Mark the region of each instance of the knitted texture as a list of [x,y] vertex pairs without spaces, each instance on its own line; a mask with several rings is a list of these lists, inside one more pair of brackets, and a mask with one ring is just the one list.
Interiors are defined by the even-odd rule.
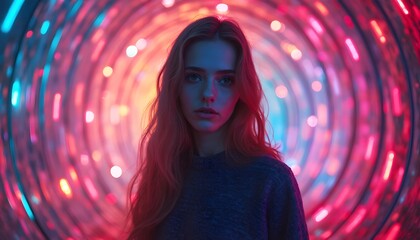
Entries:
[[181,195],[174,208],[158,228],[158,239],[166,240],[187,239],[199,240],[204,239],[218,240],[229,239],[254,239],[258,240],[269,239],[309,239],[300,192],[295,178],[290,168],[282,162],[269,157],[256,157],[249,164],[242,166],[235,166],[228,163],[224,152],[207,157],[194,157],[193,165],[186,178]]

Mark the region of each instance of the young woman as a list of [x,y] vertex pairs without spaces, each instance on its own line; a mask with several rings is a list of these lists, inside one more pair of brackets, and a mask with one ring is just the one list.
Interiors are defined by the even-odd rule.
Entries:
[[130,208],[131,228],[129,239],[308,239],[308,233],[300,194],[296,180],[290,168],[282,162],[278,151],[266,140],[265,117],[260,104],[263,94],[261,86],[253,64],[249,45],[242,31],[235,21],[216,17],[206,17],[193,22],[182,31],[175,41],[165,64],[159,75],[157,85],[157,96],[151,106],[151,117],[140,143],[139,152],[140,167],[131,184],[130,196],[133,195]]

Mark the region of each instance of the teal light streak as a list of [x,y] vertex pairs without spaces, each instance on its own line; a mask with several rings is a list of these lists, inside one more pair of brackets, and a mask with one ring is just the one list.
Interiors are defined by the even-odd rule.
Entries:
[[34,220],[35,219],[34,214],[29,204],[25,195],[25,193],[23,190],[22,182],[21,181],[21,177],[18,170],[17,169],[16,157],[15,155],[16,151],[13,139],[12,141],[9,142],[11,151],[12,152],[13,166],[15,172],[18,179],[18,186],[19,190],[21,193],[21,201],[26,212],[28,216],[31,220]]
[[106,15],[105,12],[102,12],[102,13],[98,15],[98,16],[95,20],[93,24],[94,27],[99,27],[105,18]]
[[24,2],[24,0],[14,0],[12,3],[6,16],[1,27],[1,31],[4,33],[8,33],[10,30],[14,22]]
[[25,195],[23,193],[21,196],[21,200],[24,208],[27,214],[31,220],[34,220],[34,215],[30,207]]
[[57,30],[57,31],[52,41],[51,45],[51,49],[53,49],[55,53],[55,50],[57,47],[60,40],[62,36],[62,29],[61,29]]
[[13,83],[12,90],[11,103],[15,108],[18,104],[19,97],[21,90],[21,88],[19,79],[15,79],[17,80]]
[[51,23],[47,20],[45,21],[44,21],[41,27],[40,32],[42,35],[46,34],[49,28],[50,24]]
[[70,11],[69,16],[69,17],[73,17],[77,12],[82,5],[83,2],[80,0],[81,1],[77,1]]

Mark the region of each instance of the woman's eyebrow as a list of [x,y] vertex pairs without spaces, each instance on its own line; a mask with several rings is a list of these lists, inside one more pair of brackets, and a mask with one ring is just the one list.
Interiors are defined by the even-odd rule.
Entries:
[[[205,73],[206,71],[202,68],[193,66],[189,66],[184,68],[186,69],[184,70],[193,70],[193,71]],[[216,73],[223,74],[235,74],[235,70],[229,69],[223,69],[225,70],[220,70],[216,71]]]

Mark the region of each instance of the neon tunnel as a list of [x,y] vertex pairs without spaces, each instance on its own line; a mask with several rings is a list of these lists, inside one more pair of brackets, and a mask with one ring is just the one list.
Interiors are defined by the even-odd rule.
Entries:
[[192,20],[209,15],[224,15],[236,19],[244,30],[252,47],[254,61],[264,90],[271,137],[278,144],[286,162],[294,172],[301,190],[311,239],[420,239],[420,52],[420,6],[415,0],[365,1],[324,0],[218,1],[161,0],[151,1],[67,1],[59,0],[41,1],[7,0],[0,3],[0,89],[0,150],[0,239],[118,239],[125,218],[127,185],[136,168],[136,153],[145,107],[153,97],[156,78],[175,36]]

